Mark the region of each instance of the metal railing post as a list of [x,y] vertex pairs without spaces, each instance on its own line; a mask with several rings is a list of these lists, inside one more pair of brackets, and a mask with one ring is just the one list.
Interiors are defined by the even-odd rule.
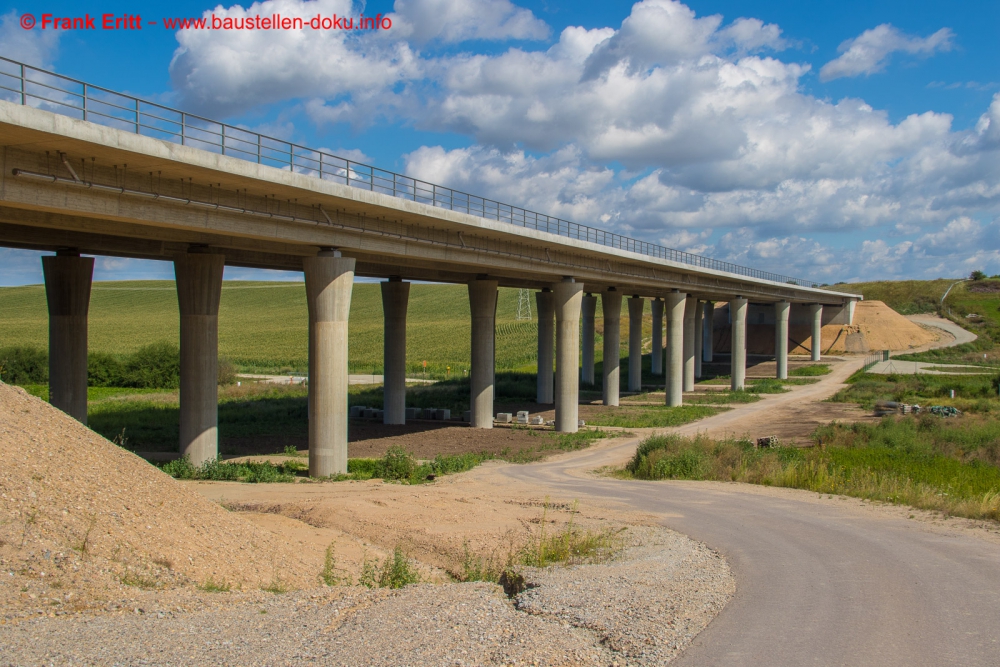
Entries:
[[26,82],[25,67],[22,63],[20,66],[20,73],[21,95],[21,104],[26,106]]
[[83,95],[82,99],[83,109],[83,120],[86,121],[88,109],[87,105],[88,95],[88,90],[87,85],[85,82],[83,85]]

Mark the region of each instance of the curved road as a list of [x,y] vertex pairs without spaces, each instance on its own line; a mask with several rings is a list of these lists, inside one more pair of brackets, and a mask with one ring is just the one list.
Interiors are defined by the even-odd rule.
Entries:
[[[736,596],[674,663],[683,666],[747,666],[858,665],[885,666],[1000,665],[1000,539],[989,540],[972,532],[934,528],[897,512],[862,511],[854,502],[820,501],[814,493],[793,490],[773,492],[737,484],[622,481],[591,475],[596,468],[625,460],[633,453],[638,438],[611,446],[596,448],[537,465],[504,467],[505,473],[516,479],[548,487],[581,498],[589,496],[612,500],[659,515],[663,524],[715,548],[726,557],[738,582]],[[738,410],[723,414],[731,419]]]

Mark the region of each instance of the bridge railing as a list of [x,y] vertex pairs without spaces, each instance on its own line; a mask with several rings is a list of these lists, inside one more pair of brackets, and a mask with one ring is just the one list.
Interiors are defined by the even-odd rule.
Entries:
[[135,133],[388,195],[536,230],[697,267],[781,283],[817,287],[813,282],[734,264],[635,239],[438,185],[185,112],[117,92],[5,58],[0,57],[0,99]]

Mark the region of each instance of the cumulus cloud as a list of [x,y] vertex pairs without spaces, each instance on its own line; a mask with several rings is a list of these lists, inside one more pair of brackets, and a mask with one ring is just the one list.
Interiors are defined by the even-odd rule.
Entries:
[[[753,18],[702,17],[674,0],[643,0],[617,28],[568,27],[551,42],[531,48],[522,42],[544,34],[539,19],[506,0],[484,5],[485,14],[469,13],[451,0],[397,0],[393,30],[374,35],[301,33],[267,35],[181,33],[171,73],[185,99],[209,108],[239,110],[276,100],[299,99],[296,108],[315,124],[403,122],[421,130],[464,134],[474,145],[452,150],[427,145],[405,156],[406,171],[414,176],[553,215],[740,262],[766,265],[780,272],[832,278],[921,270],[953,259],[934,250],[932,235],[950,225],[979,224],[978,249],[996,240],[990,220],[1000,214],[1000,94],[971,129],[953,129],[951,115],[929,111],[895,121],[860,99],[823,100],[804,93],[801,82],[812,66],[776,54],[789,46],[779,27]],[[881,26],[843,45],[841,58],[825,66],[826,73],[875,71],[896,50],[925,56],[952,47],[947,29],[925,38],[904,35],[890,26]],[[347,0],[266,0],[249,8],[217,8],[216,13],[358,13]],[[516,46],[476,50],[473,40],[520,40]],[[852,243],[831,251],[828,232],[854,234]],[[433,43],[463,46],[426,52],[419,49]],[[434,15],[454,17],[453,23],[431,21]]]
[[391,14],[393,38],[406,38],[420,45],[437,39],[444,43],[454,43],[472,40],[540,40],[548,38],[550,30],[547,24],[535,17],[530,10],[513,5],[509,0],[396,0],[395,13]]
[[[185,106],[209,114],[225,114],[242,111],[253,106],[310,95],[334,98],[354,94],[363,96],[420,76],[420,62],[406,41],[387,41],[380,39],[377,33],[340,30],[235,30],[219,31],[186,29],[177,32],[178,47],[170,65],[171,79]],[[318,15],[348,17],[360,16],[362,10],[350,0],[266,0],[256,2],[247,9],[237,5],[206,10],[204,17],[215,16],[220,20],[279,14],[285,17],[308,20]]]
[[937,52],[952,50],[954,34],[949,28],[943,28],[924,38],[906,34],[889,24],[883,24],[864,32],[860,36],[843,42],[838,49],[840,56],[824,65],[819,72],[821,80],[828,81],[838,78],[872,74],[883,70],[891,54],[895,52],[900,52],[927,57]]
[[52,30],[24,30],[19,23],[21,13],[13,9],[0,17],[0,55],[38,67],[52,70],[52,65],[57,54],[60,32]]

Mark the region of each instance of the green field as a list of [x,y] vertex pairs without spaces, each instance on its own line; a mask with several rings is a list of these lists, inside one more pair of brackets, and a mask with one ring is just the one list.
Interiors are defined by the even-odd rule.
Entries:
[[[302,283],[226,281],[223,286],[219,322],[219,352],[244,372],[303,373],[307,370],[308,347],[306,294]],[[153,342],[178,343],[179,320],[176,293],[173,281],[95,282],[92,293],[89,326],[89,351],[123,356]],[[423,373],[426,360],[428,377],[461,376],[470,366],[470,319],[467,288],[463,285],[411,284],[407,323],[407,373],[414,377]],[[355,283],[349,325],[350,373],[382,373],[383,325],[380,285],[372,283]],[[43,286],[0,287],[0,348],[23,346],[46,349],[48,320]],[[496,369],[534,373],[536,369],[537,319],[517,321],[517,289],[499,289],[496,329]],[[603,319],[597,319],[596,361],[601,362]],[[644,327],[647,355],[651,333],[650,305],[647,301]],[[627,356],[627,308],[623,302],[622,353]],[[622,380],[627,380],[627,365],[623,365]]]

